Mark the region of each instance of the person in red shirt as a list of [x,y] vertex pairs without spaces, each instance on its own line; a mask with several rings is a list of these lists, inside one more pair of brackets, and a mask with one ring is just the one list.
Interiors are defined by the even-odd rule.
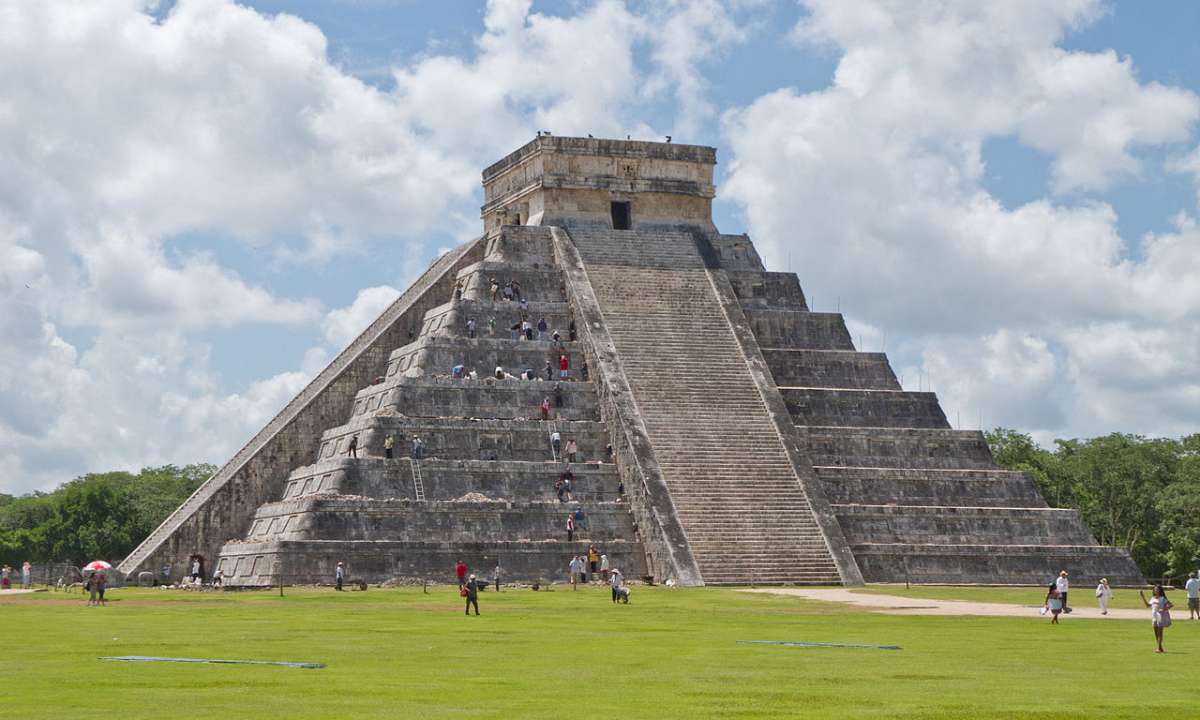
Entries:
[[460,560],[455,567],[458,582],[460,589],[465,585],[467,571],[468,570],[467,565]]
[[568,378],[569,372],[569,360],[567,354],[561,354],[559,359],[560,377],[564,379]]

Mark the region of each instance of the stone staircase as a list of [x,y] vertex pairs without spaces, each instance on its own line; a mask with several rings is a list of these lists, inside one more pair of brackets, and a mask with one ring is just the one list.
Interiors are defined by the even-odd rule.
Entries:
[[665,479],[705,583],[840,583],[841,579],[782,441],[748,372],[747,361],[712,286],[702,258],[690,234],[665,232],[570,230],[583,262]]
[[[507,227],[487,240],[484,259],[461,267],[443,304],[431,306],[411,340],[386,356],[374,380],[357,391],[347,413],[321,433],[312,463],[295,468],[278,496],[259,505],[243,537],[222,547],[220,563],[231,586],[328,581],[338,560],[347,563],[352,578],[378,581],[401,575],[448,580],[453,564],[460,559],[488,574],[498,559],[508,580],[554,579],[564,576],[570,558],[593,544],[631,579],[646,574],[645,554],[629,507],[617,493],[619,477],[606,449],[611,435],[601,416],[595,385],[579,378],[585,348],[569,339],[573,320],[546,228]],[[562,341],[514,338],[507,327],[526,312],[534,325],[543,316]],[[492,297],[491,278],[502,284],[517,279],[527,305]],[[557,459],[549,437],[556,432],[579,447],[574,463]],[[558,498],[554,483],[568,469],[574,477],[569,500]],[[566,518],[577,508],[584,510],[573,540],[566,540]],[[559,379],[558,354],[570,357],[571,378]],[[454,377],[451,368],[461,364],[476,377]],[[514,379],[525,367],[536,371],[536,379]],[[415,437],[422,441],[421,459],[412,458]],[[394,440],[393,458],[385,458],[385,440]],[[467,320],[477,321],[475,337],[468,337]],[[543,419],[539,405],[549,399],[550,413]],[[502,366],[508,375],[498,380],[492,371]],[[489,332],[487,320],[497,318],[496,333]],[[547,381],[543,369],[550,361],[553,377]],[[355,437],[356,457],[348,454]]]

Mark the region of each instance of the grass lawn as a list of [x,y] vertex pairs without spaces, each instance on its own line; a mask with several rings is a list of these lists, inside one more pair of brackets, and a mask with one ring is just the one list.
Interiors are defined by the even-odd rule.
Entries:
[[[6,717],[56,717],[93,710],[124,718],[198,718],[629,717],[1046,718],[1190,717],[1196,711],[1190,688],[1200,662],[1200,625],[1181,620],[1167,631],[1167,655],[1154,655],[1149,621],[1074,620],[1053,628],[1042,618],[924,617],[885,616],[787,597],[746,594],[727,589],[677,590],[635,587],[631,605],[612,606],[607,589],[483,592],[481,617],[463,617],[456,588],[439,587],[424,595],[420,588],[347,592],[289,589],[283,598],[269,592],[192,594],[157,590],[116,590],[106,608],[86,608],[80,596],[48,593],[0,598],[0,619],[8,641],[0,655],[0,706]],[[102,662],[104,655],[144,655],[323,662],[327,668],[312,670],[279,667]],[[901,651],[738,645],[741,639],[897,644]]]
[[[918,599],[949,600],[1001,603],[1037,607],[1043,604],[1046,594],[1046,587],[1003,587],[913,586],[907,590],[903,584],[873,585],[851,590],[856,593],[893,595]],[[1136,589],[1114,588],[1109,608],[1144,609]],[[1071,588],[1068,597],[1071,606],[1098,607],[1094,592],[1094,586]],[[1180,611],[1187,617],[1186,594],[1183,590],[1169,591],[1165,593],[1175,606],[1172,614],[1177,617]],[[1151,592],[1148,587],[1145,592],[1148,598]],[[1149,610],[1146,610],[1146,618],[1149,623]]]

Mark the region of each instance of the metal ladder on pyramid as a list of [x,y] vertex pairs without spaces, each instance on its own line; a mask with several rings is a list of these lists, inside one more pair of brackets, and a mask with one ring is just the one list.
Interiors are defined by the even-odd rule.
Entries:
[[410,458],[416,500],[422,502],[426,500],[422,477],[420,469],[420,462],[414,458]]

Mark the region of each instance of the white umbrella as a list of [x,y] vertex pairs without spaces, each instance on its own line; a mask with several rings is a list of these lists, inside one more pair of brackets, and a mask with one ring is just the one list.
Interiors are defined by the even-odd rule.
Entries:
[[112,565],[106,561],[100,560],[95,560],[83,567],[83,572],[103,572],[111,569]]

